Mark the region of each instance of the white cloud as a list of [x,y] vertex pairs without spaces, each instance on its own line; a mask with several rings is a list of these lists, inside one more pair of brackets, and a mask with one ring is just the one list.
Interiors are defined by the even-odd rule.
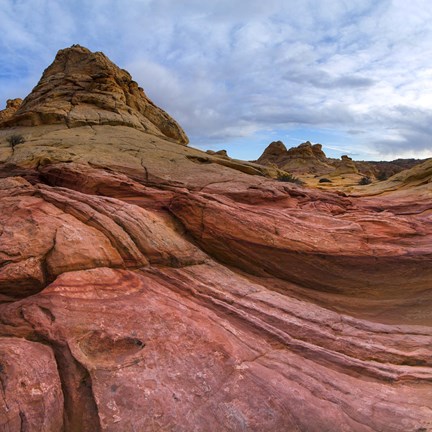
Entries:
[[427,0],[266,0],[222,0],[215,2],[164,0],[78,0],[71,2],[56,0],[3,0],[0,4],[0,23],[2,30],[0,45],[0,99],[26,95],[59,49],[78,43],[104,52],[120,66],[129,70],[151,98],[180,121],[196,145],[226,140],[228,146],[239,137],[263,136],[268,129],[285,136],[294,127],[313,130],[331,130],[347,139],[342,148],[361,154],[375,154],[378,158],[390,155],[414,154],[432,154],[429,138],[432,101],[432,73],[429,65],[432,47],[432,11]]

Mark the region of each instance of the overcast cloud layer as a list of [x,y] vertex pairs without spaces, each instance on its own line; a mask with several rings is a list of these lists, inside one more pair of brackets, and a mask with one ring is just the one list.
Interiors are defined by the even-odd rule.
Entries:
[[26,96],[39,79],[43,69],[51,63],[57,50],[78,43],[96,51],[103,51],[119,66],[128,70],[155,102],[178,120],[190,137],[191,145],[206,149],[226,148],[235,157],[254,160],[271,140],[280,139],[290,147],[306,140],[323,143],[325,152],[331,155],[351,154],[355,159],[390,159],[398,157],[432,157],[432,9],[428,0],[211,0],[70,0],[1,0],[0,5],[0,100]]

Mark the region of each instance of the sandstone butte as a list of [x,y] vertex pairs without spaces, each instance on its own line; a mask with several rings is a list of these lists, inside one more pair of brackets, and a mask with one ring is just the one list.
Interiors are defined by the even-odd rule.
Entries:
[[418,159],[398,159],[394,161],[353,161],[349,156],[344,155],[339,159],[328,158],[323,151],[321,144],[313,144],[308,141],[288,150],[280,140],[270,143],[256,162],[263,165],[273,167],[291,173],[308,186],[330,189],[348,190],[352,187],[358,185],[365,180],[367,185],[370,181],[384,180],[402,171],[426,161]]
[[381,183],[356,189],[350,194],[324,191],[276,181],[277,169],[230,159],[224,154],[207,154],[186,146],[188,139],[179,125],[149,100],[128,73],[111,63],[105,55],[76,46],[60,51],[30,95],[1,114],[0,135],[0,431],[66,431],[179,431],[424,432],[432,429],[432,159]]

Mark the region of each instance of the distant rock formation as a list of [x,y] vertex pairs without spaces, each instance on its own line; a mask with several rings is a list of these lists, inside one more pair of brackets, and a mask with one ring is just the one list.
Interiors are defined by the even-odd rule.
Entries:
[[346,155],[342,155],[340,160],[335,160],[334,165],[336,169],[330,173],[332,176],[336,176],[351,173],[356,174],[360,173],[354,161],[350,157]]
[[418,159],[411,158],[407,159],[398,159],[391,161],[376,161],[362,162],[356,161],[356,164],[361,166],[364,163],[368,164],[369,167],[373,170],[373,174],[380,180],[384,180],[400,172],[414,167],[424,162],[424,159]]
[[0,111],[0,124],[8,120],[14,115],[21,105],[22,103],[22,99],[18,98],[14,99],[11,99],[7,100],[5,109]]
[[275,141],[270,143],[268,147],[264,151],[264,152],[256,162],[264,165],[271,164],[269,163],[275,164],[286,154],[287,150],[286,146],[284,145],[282,141]]
[[224,158],[230,159],[226,150],[212,151],[214,150],[207,150],[206,153],[210,155],[218,156]]
[[[406,203],[407,199],[411,198],[414,194],[420,202],[422,197],[432,198],[432,157],[410,168],[405,169],[394,175],[386,181],[380,181],[371,186],[368,191],[361,191],[360,195],[371,194],[369,195],[388,193],[388,202],[385,203],[390,207],[397,207],[399,212],[404,205],[408,213],[412,211]],[[416,190],[415,194],[410,191],[413,189]],[[403,195],[403,199],[399,198]]]
[[155,135],[164,136],[181,144],[188,144],[188,139],[182,128],[164,111],[155,105],[145,94],[128,72],[116,66],[101,52],[93,52],[78,45],[59,51],[54,61],[44,72],[40,81],[16,112],[1,120],[0,126],[32,126],[63,123],[70,127],[85,125],[121,125],[133,127]]
[[376,177],[380,180],[385,179],[405,169],[408,169],[424,161],[415,159],[400,159],[390,162],[381,161],[381,162],[354,161],[349,156],[345,155],[341,156],[341,159],[328,158],[323,151],[321,144],[313,144],[308,141],[288,150],[282,141],[276,141],[269,144],[260,157],[256,162],[263,165],[271,166],[275,166],[283,170],[296,174],[307,174],[339,176],[346,174],[358,174],[362,176]]
[[334,169],[328,163],[326,156],[322,150],[322,144],[314,144],[308,141],[299,145],[298,147],[294,147],[287,150],[284,144],[280,141],[276,141],[271,143],[265,150],[261,157],[256,162],[266,165],[273,164],[279,168],[292,173],[301,174],[309,173],[318,174],[325,174],[330,172]]

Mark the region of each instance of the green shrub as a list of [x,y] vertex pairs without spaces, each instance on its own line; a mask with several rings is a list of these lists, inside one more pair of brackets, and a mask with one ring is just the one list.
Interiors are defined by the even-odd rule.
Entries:
[[367,185],[372,183],[372,181],[369,177],[365,176],[366,177],[362,177],[362,178],[359,182],[358,184],[361,185]]
[[11,146],[12,148],[16,146],[18,144],[24,143],[25,141],[24,137],[23,136],[18,134],[15,134],[8,137],[7,140]]
[[385,171],[382,171],[378,173],[377,178],[379,181],[383,181],[387,180],[389,176],[388,175]]
[[300,179],[289,173],[285,173],[287,174],[280,174],[277,179],[278,181],[285,182],[289,182],[294,183],[300,185],[304,185],[304,182]]

